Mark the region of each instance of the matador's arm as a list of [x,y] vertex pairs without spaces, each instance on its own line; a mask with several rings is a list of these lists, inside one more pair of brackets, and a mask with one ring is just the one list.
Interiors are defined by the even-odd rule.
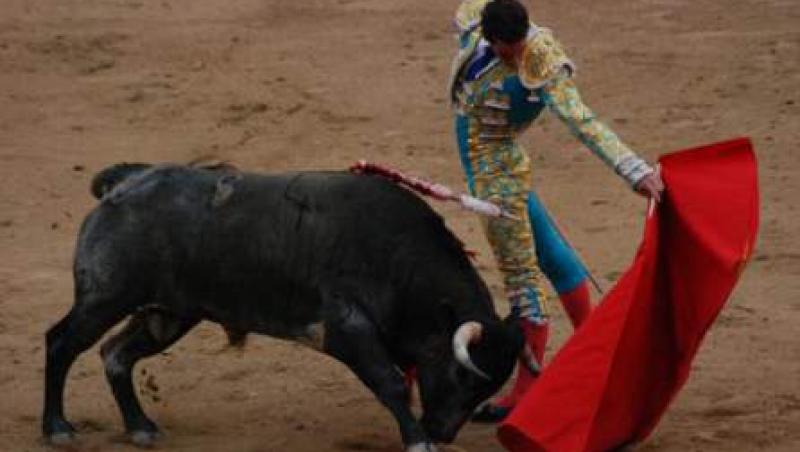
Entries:
[[647,163],[626,146],[612,130],[597,118],[593,111],[583,103],[575,83],[566,72],[553,79],[543,87],[543,99],[551,111],[555,113],[569,128],[574,135],[596,155],[612,168],[633,187],[646,176],[654,171]]

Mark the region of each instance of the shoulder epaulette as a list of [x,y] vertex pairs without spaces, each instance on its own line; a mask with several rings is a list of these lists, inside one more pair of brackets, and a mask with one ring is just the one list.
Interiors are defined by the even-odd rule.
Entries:
[[490,0],[463,0],[456,12],[455,19],[454,18],[455,24],[462,33],[475,27],[479,24],[482,10]]
[[539,28],[532,25],[535,29],[528,38],[526,48],[519,69],[519,76],[523,85],[529,89],[536,89],[543,86],[564,71],[571,75],[575,70],[574,64],[567,56],[562,46],[553,36],[551,31],[546,28]]

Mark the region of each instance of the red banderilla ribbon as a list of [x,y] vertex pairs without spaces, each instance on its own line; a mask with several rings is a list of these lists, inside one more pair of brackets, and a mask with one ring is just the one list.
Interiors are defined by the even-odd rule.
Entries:
[[431,182],[416,176],[410,176],[391,168],[363,160],[359,160],[356,164],[350,167],[350,171],[357,173],[370,174],[376,174],[387,178],[399,184],[404,185],[418,192],[438,200],[458,202],[463,208],[486,216],[519,220],[516,216],[496,204],[473,197],[463,193],[459,193],[445,185]]

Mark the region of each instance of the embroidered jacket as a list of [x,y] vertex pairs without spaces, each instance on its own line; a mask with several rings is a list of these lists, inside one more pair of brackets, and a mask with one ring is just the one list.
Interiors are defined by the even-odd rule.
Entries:
[[592,110],[583,103],[573,79],[575,67],[549,29],[531,24],[526,40],[526,46],[519,68],[514,72],[492,54],[489,44],[482,37],[480,27],[480,13],[488,0],[464,0],[456,12],[455,22],[459,35],[459,51],[453,62],[449,86],[449,93],[457,113],[474,119],[470,122],[477,130],[470,130],[469,158],[480,159],[492,153],[497,146],[506,147],[539,116],[545,106],[569,127],[570,132],[632,186],[654,170],[624,144],[615,133],[597,118]]

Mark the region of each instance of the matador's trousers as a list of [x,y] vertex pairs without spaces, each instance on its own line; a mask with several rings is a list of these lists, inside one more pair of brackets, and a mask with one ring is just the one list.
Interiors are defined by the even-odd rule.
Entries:
[[541,274],[544,273],[559,294],[569,292],[586,279],[588,273],[576,254],[558,230],[542,204],[531,189],[532,184],[530,160],[524,150],[513,140],[483,143],[470,134],[471,126],[469,117],[457,114],[455,127],[462,165],[466,174],[469,191],[473,196],[498,204],[515,216],[518,220],[503,218],[484,218],[484,229],[503,277],[504,285],[513,313],[538,323],[546,322],[548,317],[545,292],[542,287]]

